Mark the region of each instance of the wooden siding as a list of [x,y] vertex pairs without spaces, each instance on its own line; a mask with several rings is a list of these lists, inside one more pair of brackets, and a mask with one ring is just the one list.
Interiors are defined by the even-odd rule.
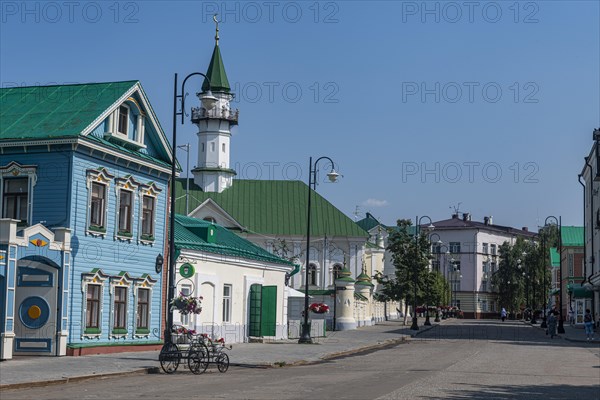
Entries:
[[[100,339],[81,339],[84,328],[83,301],[81,286],[81,275],[99,267],[107,275],[116,275],[125,270],[133,278],[137,278],[146,273],[158,281],[152,289],[150,336],[148,340],[159,340],[160,323],[162,318],[161,297],[162,278],[155,270],[155,259],[159,253],[164,255],[166,200],[168,196],[167,182],[156,177],[79,153],[75,153],[74,159],[70,226],[72,230],[73,264],[72,287],[70,307],[70,313],[73,324],[69,333],[70,343],[131,341],[135,330],[133,286],[131,286],[128,295],[128,333],[126,338],[118,340],[108,338],[112,327],[109,327],[111,302],[109,281],[104,282],[104,288],[102,320],[102,334]],[[140,215],[141,199],[139,195],[135,198],[133,232],[133,238],[129,241],[115,238],[117,226],[117,200],[114,180],[111,181],[107,193],[106,236],[100,237],[87,234],[88,189],[86,185],[86,169],[95,169],[103,167],[116,178],[130,175],[139,183],[155,182],[162,191],[158,195],[155,213],[155,240],[152,246],[138,243],[139,232],[141,228]],[[158,333],[153,335],[155,328]]]
[[51,152],[36,150],[30,150],[26,153],[20,153],[0,156],[0,166],[6,166],[10,161],[15,161],[22,165],[36,165],[37,182],[33,190],[32,196],[33,208],[31,225],[42,223],[49,228],[54,227],[67,226],[68,222],[69,187],[70,177],[71,151],[56,151]]

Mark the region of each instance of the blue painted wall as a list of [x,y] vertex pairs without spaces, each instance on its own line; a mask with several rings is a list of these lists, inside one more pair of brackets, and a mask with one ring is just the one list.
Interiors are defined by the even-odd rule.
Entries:
[[[70,151],[59,151],[55,148],[51,153],[45,148],[29,148],[27,153],[3,154],[0,158],[0,165],[4,166],[13,160],[23,165],[37,165],[37,182],[33,191],[32,225],[42,222],[46,227],[65,227],[68,223],[68,217],[71,158],[72,154]],[[8,147],[7,150],[16,150]]]
[[[164,254],[164,249],[166,222],[166,202],[168,194],[166,177],[161,179],[149,173],[137,172],[137,168],[128,169],[113,162],[104,161],[79,152],[74,155],[73,164],[71,214],[70,225],[72,230],[73,268],[70,313],[73,321],[83,321],[82,311],[84,304],[83,294],[81,290],[81,276],[95,268],[99,268],[108,275],[117,275],[122,271],[128,272],[131,277],[141,277],[145,272],[159,281],[152,287],[151,325],[150,331],[160,332],[160,323],[162,319],[161,300],[162,279],[155,271],[155,260],[158,254]],[[154,244],[150,245],[139,243],[138,238],[141,227],[139,223],[141,200],[139,196],[135,199],[133,222],[133,237],[131,241],[114,238],[117,230],[116,210],[117,200],[114,179],[108,190],[106,226],[107,230],[105,237],[98,237],[86,233],[88,200],[88,190],[86,185],[87,169],[97,169],[100,165],[116,178],[131,175],[137,182],[146,184],[152,181],[162,190],[157,199],[156,209],[155,238]],[[99,340],[82,338],[84,323],[73,323],[69,334],[71,343],[117,342],[121,340],[132,341],[135,324],[133,309],[134,305],[132,292],[133,288],[129,291],[129,331],[127,338],[117,340],[109,338],[110,305],[109,282],[105,281],[104,288],[102,323],[102,336]],[[160,339],[151,335],[147,340],[154,341]]]

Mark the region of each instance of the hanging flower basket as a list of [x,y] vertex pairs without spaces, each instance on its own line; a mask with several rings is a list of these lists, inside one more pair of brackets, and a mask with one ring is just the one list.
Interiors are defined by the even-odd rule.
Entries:
[[201,303],[204,297],[200,296],[196,297],[190,296],[186,296],[181,292],[180,295],[172,300],[170,303],[171,308],[169,309],[172,311],[177,310],[181,315],[196,314],[200,314],[202,310]]
[[324,303],[314,303],[309,306],[310,311],[314,312],[312,313],[321,314],[328,313],[329,311],[329,306]]

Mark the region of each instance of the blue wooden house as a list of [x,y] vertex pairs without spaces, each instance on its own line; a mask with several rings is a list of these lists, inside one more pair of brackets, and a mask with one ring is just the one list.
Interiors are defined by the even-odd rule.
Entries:
[[155,346],[160,342],[163,276],[162,265],[166,246],[168,182],[170,177],[171,149],[147,97],[138,81],[107,83],[5,88],[0,92],[0,359],[9,359],[18,354],[39,355],[60,355],[140,349]]

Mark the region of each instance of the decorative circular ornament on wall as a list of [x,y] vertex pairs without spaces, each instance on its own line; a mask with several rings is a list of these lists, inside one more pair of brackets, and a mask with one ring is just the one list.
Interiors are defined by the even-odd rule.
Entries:
[[27,328],[34,329],[38,329],[45,325],[50,316],[50,307],[47,301],[41,297],[37,296],[32,296],[24,299],[19,308],[19,317],[21,321]]

